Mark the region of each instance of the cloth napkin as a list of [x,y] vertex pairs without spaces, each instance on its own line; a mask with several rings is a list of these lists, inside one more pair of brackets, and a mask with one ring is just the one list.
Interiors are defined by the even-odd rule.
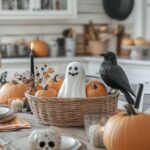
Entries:
[[22,119],[16,117],[16,118],[10,121],[2,123],[0,123],[0,132],[2,132],[7,131],[5,132],[9,131],[13,131],[15,130],[24,129],[31,128],[30,124],[26,121]]

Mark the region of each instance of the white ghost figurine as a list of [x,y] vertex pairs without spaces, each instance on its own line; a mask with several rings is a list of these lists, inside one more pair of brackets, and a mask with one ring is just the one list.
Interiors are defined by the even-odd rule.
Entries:
[[59,150],[60,148],[61,142],[61,138],[60,133],[56,128],[52,127],[48,128],[50,129],[39,129],[32,131],[32,132],[29,136],[28,138],[30,143],[30,150]]
[[84,98],[86,97],[85,84],[85,72],[84,67],[80,64],[82,63],[77,62],[74,62],[70,63],[67,67],[64,81],[58,93],[58,97],[61,97],[76,98],[74,97],[79,98]]

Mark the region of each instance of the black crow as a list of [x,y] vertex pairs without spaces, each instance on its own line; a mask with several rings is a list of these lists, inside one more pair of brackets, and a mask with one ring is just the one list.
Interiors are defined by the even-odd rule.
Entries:
[[135,95],[133,91],[130,86],[128,79],[123,69],[117,64],[117,60],[116,55],[112,52],[106,52],[108,53],[99,54],[104,57],[104,61],[102,63],[100,67],[100,73],[101,77],[107,85],[111,87],[112,89],[116,89],[121,91],[125,96],[128,103],[134,105],[135,102],[134,101],[130,94],[132,94],[134,97]]

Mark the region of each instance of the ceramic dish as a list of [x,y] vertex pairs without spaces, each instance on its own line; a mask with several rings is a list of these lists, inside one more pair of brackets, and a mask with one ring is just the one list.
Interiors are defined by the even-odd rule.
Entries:
[[11,112],[5,115],[1,118],[0,119],[0,123],[3,123],[11,120],[15,118],[16,116],[17,115],[12,112]]
[[[63,135],[62,135],[61,138],[62,143],[61,146],[60,150],[82,150],[80,149],[82,145],[82,143],[77,139],[69,136]],[[28,138],[29,137],[24,137],[19,139],[18,139],[11,143],[7,149],[8,150],[30,150],[30,144]],[[84,145],[84,150],[86,150],[85,147]]]
[[0,107],[0,117],[8,113],[9,113],[10,109],[6,107]]

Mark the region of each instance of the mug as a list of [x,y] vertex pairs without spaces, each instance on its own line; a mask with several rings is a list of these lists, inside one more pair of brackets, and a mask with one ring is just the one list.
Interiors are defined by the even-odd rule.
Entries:
[[30,3],[30,9],[33,10],[40,10],[41,8],[41,0],[31,0]]
[[75,55],[76,43],[75,39],[71,38],[66,38],[65,41],[65,53],[66,57],[74,57]]

